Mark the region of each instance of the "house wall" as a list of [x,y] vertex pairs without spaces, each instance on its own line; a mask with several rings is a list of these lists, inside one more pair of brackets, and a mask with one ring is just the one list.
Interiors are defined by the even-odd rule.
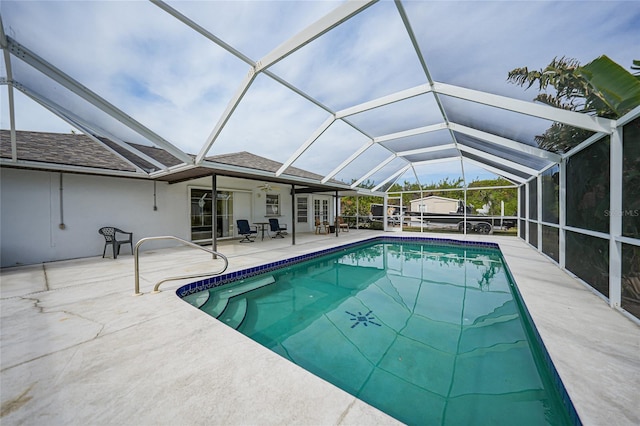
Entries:
[[[60,173],[1,168],[0,173],[0,262],[3,267],[101,255],[104,247],[104,238],[96,231],[103,226],[114,226],[134,233],[134,243],[144,237],[160,235],[171,235],[189,239],[188,206],[185,185],[170,185],[160,182],[156,183],[156,196],[158,209],[154,212],[153,181],[74,174],[63,174],[63,207],[64,229],[60,228]],[[168,245],[151,241],[145,249]],[[121,248],[122,253],[128,253],[129,248]]]
[[[112,226],[134,233],[134,243],[144,237],[170,235],[191,241],[189,187],[211,188],[211,177],[175,184],[156,182],[156,210],[154,210],[154,183],[147,180],[63,173],[63,209],[64,229],[60,229],[60,173],[7,168],[1,168],[0,173],[0,265],[4,267],[102,255],[105,239],[96,231],[103,226]],[[235,220],[247,219],[251,222],[268,222],[264,192],[258,188],[260,182],[238,178],[217,177],[217,188],[240,194],[233,210],[233,235],[237,236]],[[279,189],[270,192],[280,194],[280,223],[292,228],[292,203],[289,185],[278,185]],[[153,241],[143,244],[142,250],[173,246],[178,243],[170,241]],[[308,224],[296,224],[296,232],[312,232],[314,228],[310,208]],[[333,217],[333,198],[309,194],[310,204],[314,197],[329,199],[331,216]],[[123,246],[121,253],[127,255],[130,249]],[[112,256],[110,246],[107,255]]]
[[[314,194],[299,195],[308,197],[307,223],[302,223],[296,222],[296,233],[315,232],[314,214],[313,207],[315,199],[328,200],[329,206],[329,213],[330,223],[334,222],[335,211],[334,198],[330,196]],[[297,219],[293,217],[292,208],[292,201],[290,193],[291,189],[288,185],[278,185],[279,189],[271,190],[270,194],[280,194],[280,210],[281,214],[278,217],[280,224],[286,224],[290,231],[292,228],[292,222]],[[269,218],[266,214],[266,201],[265,192],[258,189],[254,189],[252,202],[253,206],[250,222],[267,222]],[[255,187],[256,183],[252,181],[252,185]]]

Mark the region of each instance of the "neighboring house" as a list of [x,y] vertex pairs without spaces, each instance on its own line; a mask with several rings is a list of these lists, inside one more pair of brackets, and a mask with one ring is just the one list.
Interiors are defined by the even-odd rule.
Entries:
[[456,212],[458,208],[458,200],[439,196],[429,196],[411,201],[410,212],[416,212],[431,213],[446,214]]
[[[290,166],[286,178],[278,180],[271,178],[282,164],[247,152],[207,157],[209,164],[215,164],[219,168],[203,167],[182,168],[154,179],[136,174],[137,167],[149,172],[159,165],[170,168],[182,162],[160,148],[129,144],[142,154],[138,157],[110,141],[100,138],[101,144],[84,135],[17,131],[17,161],[12,161],[9,131],[0,129],[0,260],[3,267],[101,255],[105,239],[96,231],[103,226],[114,226],[134,233],[134,241],[150,236],[171,235],[191,241],[210,242],[212,214],[212,174],[216,174],[218,238],[237,238],[236,219],[247,219],[252,223],[267,221],[269,217],[276,217],[291,230],[294,220],[296,232],[313,232],[315,215],[333,221],[335,209],[335,191],[349,186],[333,181],[322,188],[304,182],[319,181],[322,177]],[[151,242],[143,247],[147,249],[174,245],[174,243]],[[293,184],[299,193],[292,197],[291,192]],[[122,254],[128,253],[129,248],[122,248]],[[297,208],[293,217],[293,203]]]

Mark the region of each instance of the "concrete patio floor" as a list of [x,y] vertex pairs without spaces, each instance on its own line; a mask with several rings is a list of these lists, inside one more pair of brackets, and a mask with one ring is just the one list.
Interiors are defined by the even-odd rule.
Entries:
[[[116,259],[96,257],[5,269],[0,274],[1,319],[0,368],[1,424],[6,425],[168,424],[173,425],[212,424],[236,425],[255,424],[397,424],[394,419],[300,368],[184,302],[175,295],[175,288],[194,279],[165,283],[160,294],[150,294],[154,283],[168,276],[216,270],[222,260],[212,260],[209,254],[187,247],[144,251],[140,257],[142,296],[134,297],[133,257],[125,253]],[[490,236],[466,236],[470,240],[485,240],[498,242],[546,346],[584,424],[640,425],[640,327],[517,238]],[[218,250],[229,257],[229,272],[383,234],[375,231],[353,231],[339,235],[297,234],[296,246],[291,246],[291,237],[239,245],[237,240],[218,243]],[[461,235],[421,234],[441,238],[464,239]]]

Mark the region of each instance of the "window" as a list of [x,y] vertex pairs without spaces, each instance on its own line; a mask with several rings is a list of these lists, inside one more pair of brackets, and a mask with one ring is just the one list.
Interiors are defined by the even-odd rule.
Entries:
[[308,221],[308,198],[306,197],[298,197],[297,200],[297,207],[296,211],[297,217],[297,222],[300,223],[307,223]]
[[314,199],[314,218],[320,220],[320,222],[328,222],[329,218],[329,213],[328,200],[324,199],[325,200]]
[[320,201],[319,199],[315,199],[314,202],[314,219],[319,221],[322,222],[320,207]]
[[211,189],[200,189],[192,188],[190,194],[190,200],[191,210],[190,214],[191,218],[191,241],[211,240],[212,232],[212,217],[211,194]]
[[266,215],[269,216],[275,216],[279,215],[279,195],[277,194],[266,194]]

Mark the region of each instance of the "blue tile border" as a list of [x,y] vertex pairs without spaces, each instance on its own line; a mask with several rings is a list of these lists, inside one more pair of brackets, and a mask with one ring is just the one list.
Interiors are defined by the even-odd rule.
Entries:
[[[490,242],[464,241],[441,238],[431,238],[408,236],[379,236],[306,254],[222,275],[216,276],[184,285],[176,290],[176,294],[181,298],[191,294],[217,287],[236,281],[284,268],[307,260],[334,253],[355,247],[367,245],[372,243],[399,242],[417,243],[438,246],[447,246],[483,249],[496,249],[500,251],[499,244]],[[529,325],[532,336],[536,341],[541,351],[545,366],[551,374],[556,388],[573,425],[582,425],[581,421],[543,342],[539,333],[519,291],[512,274],[503,257],[503,264],[516,294],[515,298],[526,318],[525,323]]]
[[516,303],[519,305],[520,311],[524,314],[526,321],[524,321],[525,326],[531,337],[535,339],[543,359],[544,366],[550,373],[556,390],[559,394],[563,405],[567,412],[572,425],[577,426],[581,426],[582,423],[567,391],[536,327],[535,323],[528,310],[514,278],[503,256],[503,265],[514,290]]

